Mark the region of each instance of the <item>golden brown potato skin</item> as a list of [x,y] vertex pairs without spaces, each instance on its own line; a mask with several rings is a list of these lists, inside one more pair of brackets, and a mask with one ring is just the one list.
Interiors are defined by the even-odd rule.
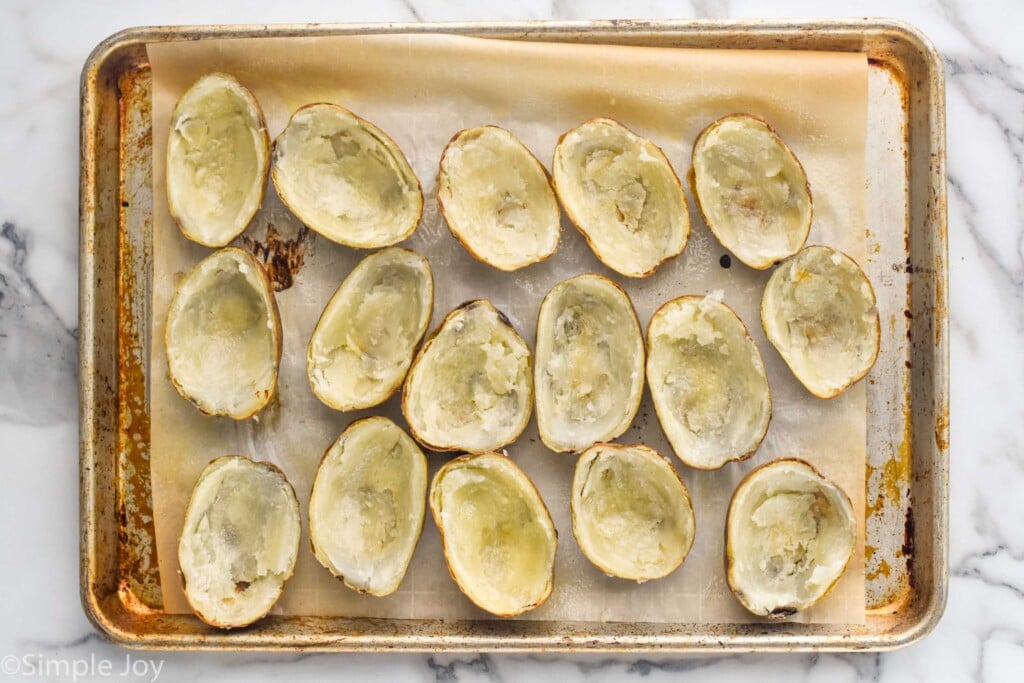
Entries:
[[[254,95],[231,75],[215,72],[202,77],[180,98],[174,109],[168,135],[167,153],[165,159],[165,176],[169,213],[186,238],[208,247],[223,247],[246,229],[261,206],[265,193],[270,163],[270,143],[263,112]],[[249,119],[247,132],[255,146],[255,166],[247,170],[253,172],[248,191],[257,193],[243,198],[235,216],[215,216],[220,219],[234,219],[234,225],[212,231],[210,217],[192,216],[189,205],[197,198],[182,195],[187,189],[178,190],[178,182],[188,182],[186,169],[196,162],[185,163],[179,156],[189,152],[180,152],[181,145],[176,137],[180,134],[179,127],[215,117],[218,103],[222,106],[234,104],[243,107]],[[243,150],[232,148],[224,128],[215,126],[215,121],[208,121],[205,132],[214,136],[213,140],[193,148],[192,152],[216,154],[215,161],[219,166],[223,158],[238,158]],[[223,168],[214,168],[212,163],[199,162],[201,166],[215,175],[215,179],[228,184],[240,180],[223,178]],[[233,102],[215,102],[210,95],[233,98]],[[201,106],[205,101],[213,111],[196,111],[189,108]],[[203,184],[208,187],[213,183],[207,179]],[[240,188],[231,187],[224,190],[236,190]],[[229,146],[229,150],[223,151],[225,145]],[[185,168],[178,168],[179,163]]]
[[[465,455],[448,462],[436,473],[431,483],[429,499],[432,516],[440,532],[445,555],[446,564],[453,579],[465,595],[478,607],[500,617],[513,617],[540,606],[550,597],[554,584],[554,569],[558,534],[547,507],[531,479],[510,459],[502,454],[492,452]],[[465,469],[484,471],[497,468],[514,479],[519,493],[535,514],[535,520],[545,535],[546,541],[550,546],[550,558],[546,563],[545,582],[538,594],[527,603],[504,608],[479,597],[471,581],[490,583],[496,578],[487,576],[467,576],[454,565],[459,563],[455,555],[453,536],[459,532],[450,527],[446,518],[443,502],[445,480],[449,473]],[[494,507],[478,508],[477,513],[496,512]],[[523,525],[513,523],[508,526],[513,529],[522,529]],[[497,520],[508,522],[512,520]]]
[[[533,393],[532,354],[530,348],[514,328],[507,316],[488,300],[474,300],[461,304],[449,313],[420,349],[407,375],[403,388],[402,411],[413,437],[424,447],[437,451],[485,452],[500,449],[515,441],[527,427],[533,408]],[[449,342],[474,320],[482,327],[491,326],[491,339],[497,337],[509,343],[510,355],[516,358],[516,383],[514,390],[513,425],[509,428],[492,435],[489,441],[479,441],[480,434],[487,432],[486,415],[474,414],[474,431],[464,425],[453,426],[442,435],[434,424],[434,434],[425,433],[431,429],[424,412],[440,405],[447,399],[449,403],[453,403],[451,392],[464,387],[456,382],[453,387],[431,388],[426,385],[431,378],[423,375],[436,369],[430,364],[444,362],[444,349],[438,342]],[[441,372],[440,379],[449,379],[450,372]],[[470,343],[462,347],[472,349],[478,344]],[[489,360],[483,367],[492,367]]]
[[[557,143],[552,168],[553,183],[560,202],[573,225],[586,240],[597,258],[608,267],[627,277],[642,278],[650,276],[665,262],[682,253],[688,241],[690,228],[687,200],[680,181],[669,160],[658,146],[613,119],[596,117],[563,134]],[[612,181],[618,180],[615,171],[630,177],[619,165],[612,168],[619,157],[627,157],[623,163],[635,162],[645,156],[657,162],[660,173],[648,173],[644,179],[661,193],[655,193],[665,206],[661,207],[669,215],[656,226],[642,224],[649,193],[648,188],[636,179],[623,183],[613,192],[608,187],[601,192],[586,187],[575,177],[588,169],[588,164],[569,159],[588,136],[601,140],[618,139],[626,148],[619,155],[597,144],[592,152],[601,158],[593,168],[611,169]],[[631,259],[634,251],[645,252]],[[605,163],[609,154],[613,157],[612,163]],[[599,135],[597,131],[606,131],[608,135]],[[655,230],[667,234],[654,234]]]
[[[278,195],[287,208],[305,225],[331,241],[350,247],[367,249],[391,246],[411,236],[422,217],[423,201],[421,184],[401,149],[385,132],[345,108],[329,103],[312,103],[298,108],[273,144],[271,175]],[[355,180],[362,180],[341,161],[342,156],[347,163],[378,163],[374,173],[365,174],[380,183],[392,182],[390,187],[370,187],[344,196],[340,188],[349,188]],[[363,153],[361,145],[367,145],[392,164],[381,164],[378,155]],[[319,149],[325,139],[335,151],[330,153]],[[352,205],[358,198],[363,204],[354,212]],[[360,149],[351,154],[353,145]]]
[[[449,231],[475,259],[507,273],[547,259],[557,251],[561,235],[560,210],[548,172],[532,152],[509,131],[496,125],[461,130],[446,145],[439,164],[437,201]],[[466,168],[473,163],[461,165],[453,159],[474,144],[479,145],[504,145],[504,150],[495,152],[490,164],[475,168]],[[516,173],[525,191],[516,186],[520,183],[506,182],[497,187],[476,187],[475,182],[500,180],[494,175]],[[474,217],[468,214],[463,205],[481,201],[488,205],[481,215]],[[514,209],[520,221],[511,220],[505,228],[499,227],[500,215],[506,209]],[[522,230],[509,235],[502,234],[526,217],[527,213],[533,230]],[[501,249],[514,250],[512,254],[500,254]],[[505,207],[496,196],[505,196]]]
[[[699,210],[709,228],[723,246],[742,262],[751,268],[764,270],[799,251],[807,240],[813,219],[813,199],[807,175],[800,161],[770,125],[759,117],[747,114],[732,114],[709,124],[698,136],[692,152],[692,164],[688,179]],[[767,223],[777,228],[779,215],[789,205],[764,207],[770,193],[757,193],[749,179],[732,178],[725,182],[718,178],[705,178],[705,172],[711,176],[710,161],[704,158],[712,156],[711,138],[724,128],[745,126],[754,135],[760,135],[773,145],[783,160],[783,166],[788,163],[789,196],[792,197],[792,187],[796,185],[798,195],[795,201],[799,204],[806,200],[806,214],[796,207],[799,214],[787,231],[773,237],[776,243],[769,246],[763,244],[765,237],[763,230]],[[746,229],[746,235],[736,233],[722,212],[732,213],[735,220],[748,219],[759,224],[756,230]],[[715,196],[718,187],[723,185],[733,188],[732,206],[723,206],[731,201],[729,197]],[[763,170],[742,169],[767,184]],[[739,162],[733,161],[729,165],[740,168]],[[702,189],[707,181],[713,189]]]
[[727,582],[736,599],[751,613],[775,621],[784,620],[818,603],[833,589],[845,572],[853,555],[853,547],[852,543],[844,563],[831,583],[808,605],[795,604],[777,605],[766,611],[755,605],[751,597],[737,581],[734,569],[737,550],[734,544],[734,525],[739,523],[734,518],[738,495],[752,482],[770,469],[789,464],[805,468],[823,484],[834,490],[845,503],[851,517],[850,524],[854,527],[856,523],[852,518],[852,504],[845,491],[826,478],[807,461],[797,458],[780,458],[761,465],[747,474],[736,488],[730,501],[725,530],[725,542],[724,563]]

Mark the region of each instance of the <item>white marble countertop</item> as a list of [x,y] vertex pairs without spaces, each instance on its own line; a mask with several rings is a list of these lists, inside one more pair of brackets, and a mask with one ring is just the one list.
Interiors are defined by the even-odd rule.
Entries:
[[[384,0],[376,2],[270,0],[105,2],[6,0],[0,9],[0,75],[6,93],[0,106],[0,437],[6,471],[0,505],[0,595],[0,667],[7,678],[10,656],[17,658],[21,677],[59,680],[93,662],[83,680],[106,678],[153,680],[177,680],[254,680],[276,676],[362,680],[622,680],[637,676],[661,681],[683,673],[691,680],[759,679],[787,681],[938,680],[1018,681],[1024,678],[1024,457],[1019,449],[1024,439],[1024,84],[1024,3],[956,0],[909,2],[874,0],[828,3],[797,0],[615,3],[610,0],[525,0],[515,3],[421,0]],[[942,623],[925,641],[906,650],[880,655],[661,657],[357,655],[130,654],[97,636],[81,611],[78,587],[77,297],[78,77],[84,58],[98,41],[120,28],[144,24],[547,18],[807,17],[824,15],[892,16],[913,23],[930,36],[944,56],[947,75],[952,344],[951,576],[949,605]]]

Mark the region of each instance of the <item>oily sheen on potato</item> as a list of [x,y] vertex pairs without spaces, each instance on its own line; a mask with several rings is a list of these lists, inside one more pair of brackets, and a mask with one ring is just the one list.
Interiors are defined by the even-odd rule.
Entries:
[[413,436],[423,445],[433,450],[478,453],[499,449],[517,439],[528,423],[533,403],[530,349],[503,314],[487,300],[477,300],[462,305],[451,312],[420,350],[408,374],[403,392],[402,409]]
[[165,342],[170,378],[179,393],[206,414],[241,419],[252,417],[268,403],[275,390],[281,351],[281,326],[275,299],[265,272],[258,262],[246,251],[235,248],[225,248],[213,253],[188,272],[175,289],[166,318]]
[[196,483],[187,507],[178,549],[178,555],[185,595],[193,611],[206,623],[222,628],[245,627],[265,616],[276,602],[293,571],[297,556],[300,536],[299,506],[293,489],[279,469],[269,463],[255,462],[243,456],[226,456],[213,461],[204,469]]
[[494,126],[485,126],[461,131],[448,143],[441,158],[438,180],[438,202],[450,231],[475,258],[500,270],[513,271],[550,257],[557,248],[560,234],[560,211],[546,171],[542,165],[522,143],[507,130]]
[[812,221],[812,199],[806,173],[794,154],[767,123],[757,117],[738,114],[725,117],[713,123],[702,132],[694,145],[692,187],[699,208],[708,226],[723,245],[745,264],[755,269],[765,269],[797,252],[807,239]]
[[466,596],[480,608],[501,617],[514,616],[537,607],[547,599],[553,588],[557,533],[547,508],[529,477],[508,457],[494,452],[459,457],[446,463],[435,475],[430,488],[430,504],[433,517],[440,532],[446,561],[452,577]]
[[644,384],[644,347],[642,333],[635,312],[626,292],[610,280],[599,275],[585,274],[564,281],[555,286],[542,301],[538,320],[535,365],[535,387],[538,429],[542,441],[553,451],[580,451],[597,442],[609,441],[619,436],[629,427],[639,408]]
[[804,460],[782,459],[761,466],[747,475],[734,492],[728,511],[726,537],[726,573],[729,585],[738,600],[753,614],[771,619],[784,619],[817,603],[838,582],[852,555],[856,532],[854,512],[849,498],[838,486],[826,479]]
[[576,466],[570,499],[574,534],[583,553],[593,564],[609,575],[641,582],[666,576],[682,565],[693,543],[695,532],[695,517],[687,489],[667,459],[656,451],[643,445],[596,444],[581,454]]
[[311,337],[307,352],[307,375],[314,394],[327,405],[338,410],[348,411],[376,406],[389,398],[404,380],[415,351],[429,324],[433,309],[433,278],[428,260],[417,253],[393,246],[367,256],[352,270],[329,301]]
[[761,308],[762,325],[769,340],[786,362],[796,378],[814,395],[820,398],[833,398],[864,377],[877,360],[880,342],[880,322],[875,295],[868,278],[852,258],[837,250],[823,246],[809,246],[778,267],[773,273],[764,290]]
[[370,417],[355,422],[348,426],[325,454],[318,469],[309,502],[309,529],[311,546],[318,561],[353,590],[377,596],[389,595],[400,587],[422,531],[425,512],[427,484],[427,461],[417,444],[395,423],[384,417]]
[[752,455],[764,438],[771,416],[771,396],[762,358],[742,322],[730,308],[712,296],[683,296],[665,304],[653,315],[648,328],[647,379],[658,417],[666,436],[682,462],[698,469],[715,469],[733,460],[741,460]]
[[556,145],[552,174],[556,192],[571,221],[586,239],[598,259],[618,273],[631,277],[645,277],[653,273],[661,263],[680,254],[687,244],[690,229],[687,202],[678,177],[661,149],[614,120],[599,117],[565,133]]
[[272,176],[278,194],[286,206],[307,226],[328,239],[343,245],[359,248],[377,248],[392,245],[410,236],[416,228],[422,211],[423,200],[419,182],[402,151],[383,131],[340,106],[326,103],[305,105],[294,113],[285,129],[274,142]]
[[166,158],[166,188],[169,212],[186,237],[207,247],[223,247],[244,231],[259,208],[264,195],[269,164],[269,140],[262,111],[252,94],[233,77],[222,73],[213,73],[200,78],[180,99],[173,110],[169,130]]

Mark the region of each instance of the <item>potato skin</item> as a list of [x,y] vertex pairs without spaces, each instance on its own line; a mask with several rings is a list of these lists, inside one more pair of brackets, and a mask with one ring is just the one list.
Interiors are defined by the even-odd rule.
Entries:
[[[271,146],[264,113],[253,93],[230,74],[211,72],[198,80],[210,77],[221,77],[229,79],[241,89],[243,97],[252,108],[258,121],[263,153],[263,162],[259,171],[260,183],[260,192],[253,212],[239,227],[233,236],[227,240],[208,240],[190,230],[179,208],[168,193],[168,213],[178,226],[184,236],[190,240],[207,247],[216,248],[223,247],[246,230],[261,207],[265,197],[270,168]],[[165,154],[165,179],[170,177],[171,157]],[[178,115],[179,101],[172,112],[172,122]]]
[[[712,466],[694,461],[686,460],[680,457],[680,461],[692,468],[705,471],[711,471],[720,469],[730,462],[741,462],[752,457],[760,447],[770,427],[773,414],[773,401],[770,382],[766,386],[768,406],[768,418],[763,430],[753,447],[748,451],[717,466]],[[668,301],[661,305],[651,317],[645,335],[647,359],[651,357],[651,329],[652,325],[660,313],[670,305],[681,300],[698,300],[705,299],[704,295],[685,295]],[[746,325],[736,312],[729,306],[723,302],[719,302],[733,314],[743,328],[747,338],[753,345],[754,343]],[[669,438],[662,419],[662,415],[659,411],[657,402],[652,401],[659,424],[666,438]],[[650,382],[648,376],[648,388],[650,388]]]
[[[324,234],[300,209],[281,192],[281,173],[276,163],[271,163],[270,175],[277,195],[285,206],[303,225],[333,242],[353,248],[368,249],[377,249],[393,245],[408,238],[416,231],[422,218],[424,202],[421,182],[410,166],[410,179],[414,181],[418,198],[416,213],[407,230],[398,238],[380,242],[366,243],[347,240]],[[361,125],[367,128],[390,150],[397,151],[408,165],[408,161],[398,144],[386,133],[371,122],[334,103],[315,102],[304,105],[293,112],[285,128],[272,143],[269,158],[274,162],[277,156],[277,149],[282,136],[296,116],[314,107],[325,106],[331,107],[352,118]]]
[[[646,451],[660,459],[665,463],[680,485],[685,502],[694,518],[694,530],[678,564],[662,575],[637,577],[631,576],[622,576],[600,562],[598,558],[593,557],[579,540],[580,536],[575,486],[570,496],[570,506],[572,527],[574,536],[581,551],[590,562],[607,575],[640,582],[662,578],[677,570],[685,561],[692,549],[696,536],[696,524],[693,504],[688,489],[676,469],[668,458],[658,451],[644,444],[627,444],[603,443],[595,444],[583,452],[577,462],[577,469],[581,466],[588,454],[595,449],[611,449],[618,450],[637,449]],[[574,476],[574,486],[576,477]]]
[[499,445],[496,449],[504,448],[520,437],[529,423],[532,411],[534,386],[533,387],[532,351],[523,339],[505,313],[496,307],[487,299],[468,300],[457,306],[445,316],[440,325],[429,334],[419,349],[406,375],[403,385],[401,409],[411,434],[415,440],[427,449],[438,452],[460,452],[465,450],[459,447],[432,443],[425,436],[418,432],[409,416],[411,411],[409,400],[411,380],[419,365],[439,334],[457,313],[479,306],[487,306],[494,310],[500,322],[522,341],[529,353],[527,358],[526,379],[531,398],[527,403],[527,412],[522,425],[515,434],[504,443]]
[[340,403],[334,400],[329,396],[317,390],[312,376],[310,363],[313,356],[314,341],[322,323],[327,316],[335,297],[355,270],[368,259],[387,250],[395,250],[407,253],[423,260],[427,268],[427,290],[428,296],[425,308],[428,312],[426,325],[412,345],[411,350],[412,359],[416,358],[425,336],[433,313],[434,299],[434,281],[431,267],[427,258],[418,252],[404,247],[386,247],[365,258],[353,269],[331,297],[318,318],[309,342],[307,346],[306,359],[306,377],[312,391],[320,401],[332,409],[344,412],[357,410],[379,406],[391,398],[398,389],[402,387],[412,366],[412,361],[404,375],[400,376],[384,397],[370,405],[356,405]]
[[825,477],[812,465],[803,459],[792,457],[783,457],[763,464],[747,473],[737,486],[730,499],[725,528],[724,565],[727,583],[736,598],[748,611],[757,616],[762,616],[773,621],[782,621],[817,604],[829,594],[845,573],[853,556],[851,552],[842,568],[832,582],[813,603],[802,609],[796,606],[788,605],[777,607],[767,613],[756,611],[751,602],[749,597],[736,583],[733,575],[734,551],[730,542],[730,527],[732,523],[733,506],[736,496],[761,470],[780,463],[794,463],[809,468],[814,475],[831,485],[850,503],[850,499],[843,489]]
[[[540,325],[546,305],[557,290],[567,283],[582,278],[594,278],[618,291],[628,304],[640,342],[639,389],[634,404],[628,409],[630,413],[629,420],[624,423],[618,433],[608,434],[601,442],[609,442],[626,432],[634,421],[643,399],[643,392],[646,381],[646,352],[647,348],[643,329],[640,325],[635,306],[631,298],[622,286],[609,278],[597,273],[583,273],[556,283],[543,299],[538,310],[536,327],[538,340],[540,335]],[[547,448],[557,453],[580,452],[585,449],[575,449],[556,443],[548,429],[542,427],[540,414],[539,393],[537,388],[539,375],[543,370],[541,360],[538,356],[539,340],[534,346],[534,400],[538,426],[538,436]]]
[[[212,460],[202,471],[194,486],[186,508],[186,517],[192,506],[198,485],[208,473],[212,472],[220,465],[232,460],[245,460],[259,468],[264,469],[277,475],[281,480],[290,499],[297,521],[299,517],[299,505],[294,489],[283,471],[271,462],[253,460],[247,456],[241,455],[226,455]],[[262,613],[243,624],[229,624],[201,611],[193,600],[188,587],[184,572],[178,572],[181,579],[183,593],[192,612],[202,621],[208,625],[227,630],[234,628],[244,628],[263,619],[271,611],[283,592],[288,580],[293,576],[295,561],[293,561],[289,570],[283,578],[278,595]],[[179,540],[178,551],[178,562],[181,566],[181,536]]]
[[466,597],[470,599],[476,606],[499,617],[508,618],[516,616],[539,607],[547,601],[553,591],[555,579],[555,558],[553,558],[550,579],[547,584],[545,593],[538,599],[530,604],[505,612],[493,612],[476,601],[463,586],[453,570],[447,546],[444,520],[439,500],[441,480],[447,471],[461,463],[468,463],[481,459],[493,457],[503,458],[519,471],[528,484],[546,517],[547,522],[552,530],[556,555],[557,550],[558,531],[554,524],[547,506],[533,481],[506,456],[493,452],[468,454],[455,458],[444,465],[433,477],[428,498],[432,517],[440,532],[446,565],[452,578]]
[[[372,422],[387,422],[401,431],[401,427],[389,419],[381,416],[370,416],[355,420],[345,427],[341,435],[327,447],[319,461],[307,504],[307,516],[309,543],[311,551],[320,564],[330,571],[332,575],[350,589],[358,593],[378,597],[383,597],[394,593],[399,586],[390,591],[375,591],[355,585],[344,575],[335,573],[333,569],[322,562],[316,546],[314,530],[315,525],[313,515],[308,513],[308,504],[312,499],[317,483],[320,471],[338,441],[354,427]],[[425,516],[421,514],[420,522],[415,534],[415,539],[412,543],[413,553],[418,545],[422,534]],[[419,451],[419,459],[421,459],[424,472],[428,469],[425,456]],[[411,553],[405,568],[407,574],[412,558]],[[427,491],[425,487],[421,497],[426,498]]]
[[[238,247],[227,247],[214,253],[231,252],[241,256],[259,277],[269,300],[268,311],[273,324],[272,335],[275,347],[275,357],[270,391],[256,393],[260,399],[250,412],[237,415],[230,414],[224,411],[210,410],[197,398],[188,393],[170,370],[168,376],[179,395],[191,403],[203,414],[212,417],[222,416],[241,421],[252,418],[264,409],[276,392],[283,346],[282,338],[283,332],[279,310],[268,274],[259,261],[248,252]],[[171,348],[169,325],[165,325],[164,334],[165,353]],[[168,307],[168,311],[174,310],[176,301],[181,287],[180,283],[175,289]],[[192,266],[181,282],[185,282],[196,272],[206,259]]]
[[[555,244],[551,251],[513,267],[507,267],[489,260],[478,252],[469,242],[461,232],[453,228],[453,222],[449,215],[449,210],[445,203],[442,193],[438,192],[437,197],[438,206],[449,232],[473,258],[480,262],[505,272],[514,272],[527,266],[547,260],[556,253],[561,243],[561,229],[559,229]],[[556,201],[556,206],[560,207],[550,173],[533,153],[507,129],[494,125],[487,125],[474,128],[463,129],[455,134],[449,141],[442,152],[438,172],[439,185],[444,172],[443,168],[445,159],[450,149],[466,134],[485,129],[494,129],[503,132],[519,143],[540,169],[545,176],[552,199]]]
[[[833,391],[818,391],[807,385],[795,371],[770,334],[766,333],[769,327],[766,299],[763,295],[759,308],[762,327],[770,344],[779,354],[794,376],[808,392],[817,398],[826,400],[835,398],[843,393],[849,388],[866,377],[874,367],[880,352],[880,343],[881,335],[880,316],[876,308],[875,316],[876,322],[875,326],[874,349],[871,359],[864,370]],[[820,247],[828,249],[839,254],[844,258],[854,264],[863,276],[870,292],[870,298],[877,305],[877,297],[871,280],[857,262],[850,256],[841,250],[823,245],[807,245],[787,260],[795,258],[804,251]],[[771,285],[771,277],[765,289]]]
[[[763,118],[752,114],[734,113],[716,120],[704,128],[698,135],[693,147],[691,158],[691,167],[687,175],[688,184],[702,218],[721,245],[725,246],[709,218],[708,213],[702,203],[696,180],[696,172],[697,156],[700,150],[701,144],[706,135],[725,122],[739,119],[756,121],[765,126],[768,130],[787,152],[803,175],[805,188],[808,198],[808,216],[800,245],[790,255],[797,253],[803,248],[808,238],[813,221],[814,207],[813,197],[806,171],[799,159],[786,144],[771,125]],[[757,270],[766,270],[776,265],[778,261],[753,261],[740,255],[726,247],[730,253],[747,266]]]
[[[691,228],[688,218],[682,242],[683,246],[678,252],[666,255],[651,267],[641,272],[632,273],[622,273],[610,265],[598,251],[592,238],[583,228],[581,218],[574,214],[569,205],[564,199],[564,189],[560,190],[558,184],[556,175],[552,173],[552,184],[564,211],[573,226],[582,236],[597,259],[612,270],[628,277],[640,279],[651,276],[662,265],[680,255],[688,244]],[[615,119],[608,117],[595,117],[563,133],[557,140],[555,150],[555,160],[557,160],[558,151],[565,138],[578,128],[594,123],[607,122],[620,126],[634,136],[651,144],[664,161],[683,199],[684,209],[689,209],[682,183],[678,175],[661,148],[652,141],[645,138]]]

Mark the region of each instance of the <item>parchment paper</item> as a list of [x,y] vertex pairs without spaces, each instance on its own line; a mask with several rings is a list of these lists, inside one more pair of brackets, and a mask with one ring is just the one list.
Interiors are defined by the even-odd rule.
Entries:
[[[721,291],[749,328],[764,357],[774,400],[773,422],[763,445],[753,459],[712,472],[695,471],[673,459],[690,491],[697,516],[697,539],[685,564],[668,578],[641,584],[606,577],[580,554],[571,530],[568,496],[575,458],[548,452],[537,439],[535,421],[508,452],[537,483],[559,531],[555,592],[544,606],[519,618],[696,623],[751,621],[725,585],[722,557],[725,513],[732,490],[752,467],[784,455],[808,460],[847,491],[859,516],[856,554],[841,582],[823,602],[799,618],[811,622],[864,623],[863,529],[866,419],[864,386],[859,384],[831,402],[813,398],[798,384],[762,334],[757,308],[768,273],[751,271],[734,259],[729,269],[718,263],[724,251],[700,220],[690,197],[692,232],[685,253],[642,281],[623,278],[603,267],[564,220],[561,246],[553,259],[507,275],[474,261],[447,231],[436,207],[436,166],[445,143],[460,129],[491,123],[509,128],[549,167],[557,136],[591,117],[612,116],[661,146],[683,179],[688,171],[693,140],[706,124],[734,111],[757,114],[769,121],[797,154],[808,173],[814,198],[814,223],[809,242],[834,245],[864,263],[865,134],[867,106],[867,65],[862,54],[693,50],[518,42],[429,35],[170,42],[148,46],[153,78],[154,226],[151,368],[152,472],[156,533],[166,611],[187,612],[178,572],[176,546],[189,493],[201,469],[215,457],[234,452],[273,462],[287,472],[304,512],[320,456],[350,421],[368,414],[386,414],[404,426],[396,397],[378,409],[345,414],[325,408],[311,393],[305,375],[305,349],[317,318],[334,290],[363,254],[316,237],[308,244],[293,287],[277,294],[285,337],[277,400],[252,422],[205,417],[176,394],[168,378],[163,339],[167,306],[177,279],[209,250],[186,241],[166,212],[164,158],[170,113],[175,102],[200,75],[216,70],[231,73],[254,92],[265,112],[271,137],[280,133],[294,109],[316,100],[340,103],[380,126],[400,144],[422,181],[426,204],[422,224],[405,244],[429,257],[437,284],[432,330],[450,309],[467,299],[488,297],[506,313],[532,347],[540,298],[559,280],[586,271],[605,273],[627,288],[644,328],[657,305],[677,295]],[[282,614],[371,616],[401,618],[491,618],[462,596],[446,570],[437,531],[430,517],[401,590],[386,598],[363,597],[347,589],[314,560],[304,531],[296,572],[274,611]],[[262,241],[269,223],[287,238],[295,235],[300,225],[280,203],[272,187],[246,236]],[[647,394],[635,423],[619,442],[642,442],[670,455]],[[430,454],[431,475],[447,457]]]

